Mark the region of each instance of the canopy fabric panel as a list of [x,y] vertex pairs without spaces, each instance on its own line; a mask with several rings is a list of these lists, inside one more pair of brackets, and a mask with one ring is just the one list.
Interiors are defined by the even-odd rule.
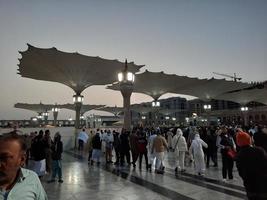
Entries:
[[[184,76],[180,76],[173,74],[166,74],[163,72],[151,72],[147,70],[146,71],[140,74],[136,74],[135,77],[135,81],[134,85],[133,92],[140,93],[142,93],[150,96],[155,100],[156,100],[161,96],[167,93],[169,93],[173,91],[179,86],[189,87],[189,86],[198,84],[200,82],[199,79],[195,78],[191,78]],[[107,89],[118,90],[120,90],[119,83],[116,83],[110,86],[107,86]]]
[[123,107],[116,107],[118,106],[112,107],[107,107],[109,106],[105,107],[99,108],[97,110],[108,112],[109,112],[115,115],[116,116],[125,110],[124,109]]
[[154,110],[151,106],[149,107],[138,104],[133,104],[132,106],[131,104],[130,110],[131,110],[133,111],[144,115],[150,112],[153,112]]
[[[28,44],[28,50],[19,53],[23,56],[22,57],[18,66],[18,73],[23,77],[39,80],[50,81],[61,83],[68,86],[73,89],[76,93],[80,94],[83,90],[90,86],[95,85],[103,85],[110,84],[117,81],[117,74],[124,69],[124,63],[117,60],[110,60],[98,57],[87,56],[77,53],[69,53],[60,51],[55,48],[41,49]],[[143,65],[137,65],[132,62],[128,63],[128,69],[134,73],[138,72]]]
[[49,111],[54,107],[56,106],[52,104],[42,104],[41,102],[38,104],[33,104],[21,103],[17,103],[13,106],[16,108],[24,109],[33,111],[39,113],[43,113]]
[[249,103],[254,101],[255,102],[262,103],[266,105],[267,105],[267,87],[264,89],[257,89],[259,88],[249,89],[240,90],[238,91],[225,93],[217,96],[215,99],[222,100],[232,101],[242,104],[240,105],[245,105]]
[[[94,109],[96,109],[106,106],[104,105],[97,105],[83,104],[81,108],[81,114],[85,114],[84,113]],[[63,109],[67,109],[75,111],[75,105],[73,104],[61,104],[63,105],[58,105],[59,108]]]
[[[133,92],[142,93],[146,94],[150,96],[155,100],[157,100],[161,96],[166,93],[173,93],[194,96],[203,100],[210,100],[221,94],[231,91],[236,90],[247,88],[251,86],[251,84],[241,82],[229,81],[222,79],[204,79],[192,78],[185,76],[181,76],[173,74],[172,75],[166,74],[162,72],[152,72],[146,71],[140,74],[136,74],[136,80],[134,84]],[[108,89],[116,90],[120,90],[119,83],[116,83],[110,86],[107,86]]]
[[246,88],[250,86],[250,84],[246,83],[232,81],[228,81],[224,79],[217,79],[211,78],[213,79],[200,79],[193,84],[187,87],[179,87],[172,91],[172,92],[176,93],[189,95],[197,97],[202,100],[210,100],[221,94],[231,91],[238,90]]

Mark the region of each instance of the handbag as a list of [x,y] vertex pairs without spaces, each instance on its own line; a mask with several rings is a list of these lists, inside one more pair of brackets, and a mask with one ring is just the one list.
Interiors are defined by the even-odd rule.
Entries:
[[227,152],[227,155],[233,159],[236,157],[237,153],[235,150],[231,149],[230,148]]

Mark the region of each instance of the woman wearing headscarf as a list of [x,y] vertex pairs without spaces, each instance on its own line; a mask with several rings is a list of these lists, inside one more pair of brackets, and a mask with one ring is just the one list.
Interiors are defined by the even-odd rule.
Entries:
[[227,128],[226,127],[222,127],[220,135],[217,136],[217,147],[221,149],[222,161],[222,170],[223,182],[225,182],[228,174],[228,176],[229,180],[233,180],[233,169],[234,161],[232,157],[230,156],[228,152],[230,151],[234,151],[236,150],[236,146],[232,136],[229,133]]
[[203,176],[205,171],[205,164],[203,148],[207,148],[208,146],[200,137],[198,133],[194,135],[196,136],[195,137],[189,149],[190,155],[193,155],[193,157],[195,164],[195,169],[197,174],[201,176]]
[[172,146],[174,150],[176,159],[175,158],[176,164],[175,172],[181,171],[182,172],[186,171],[185,170],[184,164],[185,158],[185,154],[188,150],[186,141],[184,136],[182,130],[178,128],[175,135],[172,140]]

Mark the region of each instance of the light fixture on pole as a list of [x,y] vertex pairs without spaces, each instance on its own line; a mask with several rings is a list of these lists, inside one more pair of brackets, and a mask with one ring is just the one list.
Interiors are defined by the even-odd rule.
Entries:
[[248,107],[242,107],[240,108],[242,112],[248,111]]
[[131,123],[130,104],[130,99],[133,89],[133,87],[135,76],[133,73],[128,71],[127,58],[125,62],[125,67],[123,71],[119,73],[118,74],[118,80],[120,84],[120,90],[122,94],[123,98],[124,116],[124,123],[123,128],[129,131],[130,131]]
[[211,110],[211,105],[209,104],[204,104],[203,108],[205,109],[203,110]]
[[75,139],[74,147],[76,150],[77,146],[77,140],[78,130],[80,127],[80,117],[81,109],[83,101],[83,96],[78,93],[74,95],[73,96],[73,103],[74,101],[76,115],[75,116],[75,136],[74,141]]
[[247,126],[248,124],[247,115],[247,111],[250,109],[248,107],[244,106],[243,105],[240,109],[242,113],[244,121],[243,119],[244,123],[244,125]]
[[211,105],[209,104],[204,104],[204,106],[203,107],[207,114],[207,120],[205,122],[209,123],[207,124],[209,125],[210,118],[209,113],[210,115],[209,111],[211,111]]
[[158,101],[153,101],[152,103],[152,107],[160,107],[160,102]]
[[46,111],[42,113],[43,119],[44,117],[45,124],[47,124],[49,113]]
[[80,123],[80,113],[84,97],[82,95],[76,94],[77,95],[73,95],[73,100],[75,107],[76,114],[75,123],[75,128],[78,129],[79,129]]
[[54,117],[53,124],[55,127],[57,125],[57,121],[58,113],[60,110],[57,105],[57,104],[54,105],[56,106],[52,108],[53,116]]

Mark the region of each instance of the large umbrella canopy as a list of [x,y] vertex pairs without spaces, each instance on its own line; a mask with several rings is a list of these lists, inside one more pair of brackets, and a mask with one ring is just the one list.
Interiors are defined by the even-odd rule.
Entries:
[[225,93],[218,96],[215,99],[225,100],[232,101],[239,103],[242,105],[245,105],[251,102],[255,102],[262,103],[266,105],[267,105],[267,85],[265,81],[265,84],[259,85],[260,87],[257,86],[235,91]]
[[[203,100],[210,100],[217,96],[221,94],[229,91],[238,90],[250,87],[251,85],[247,83],[228,81],[224,79],[203,79],[193,78],[185,76],[181,76],[173,74],[169,75],[162,72],[152,72],[146,71],[140,74],[136,74],[136,80],[134,86],[133,92],[142,93],[146,94],[150,96],[155,100],[156,100],[162,95],[166,93],[172,93],[189,95],[197,97]],[[116,83],[110,86],[107,86],[107,89],[120,90],[119,83]]]
[[42,113],[46,112],[50,110],[54,107],[56,106],[52,104],[42,104],[41,102],[38,104],[33,104],[21,103],[17,103],[13,106],[16,108],[24,109],[33,111],[39,113],[39,114]]
[[[176,86],[176,84],[179,84],[178,76],[174,74],[166,74],[163,72],[151,72],[147,70],[143,73],[135,75],[135,84],[134,82],[133,92],[146,94],[150,96],[155,100],[156,100],[161,96],[173,90]],[[108,89],[116,90],[120,90],[119,83],[116,83],[110,86],[107,86]]]
[[[94,85],[103,85],[110,84],[117,81],[117,74],[124,69],[124,63],[117,60],[110,60],[98,57],[87,56],[77,53],[69,53],[60,51],[55,48],[41,49],[28,44],[28,48],[25,52],[20,52],[22,56],[19,65],[18,73],[23,77],[35,79],[40,80],[58,82],[68,86],[74,90],[78,94],[88,87]],[[138,72],[140,68],[145,65],[137,65],[132,62],[128,63],[128,64],[128,68],[132,73]]]
[[[104,105],[96,105],[84,104],[86,105],[82,105],[81,109],[81,113],[84,114],[84,113],[94,109],[96,109],[106,106]],[[59,108],[63,108],[75,111],[75,105],[73,104],[64,104],[62,105],[58,105]]]
[[131,104],[130,110],[131,110],[144,115],[150,112],[153,112],[154,110],[154,108],[150,106],[148,107],[149,106],[145,106],[141,104],[133,104],[132,106]]
[[210,100],[221,94],[231,91],[238,90],[246,88],[250,86],[250,84],[246,83],[232,81],[228,81],[224,79],[215,79],[213,78],[209,79],[198,79],[193,81],[192,84],[181,87],[180,87],[178,83],[176,84],[179,86],[172,91],[173,93],[184,94],[193,96],[197,97],[202,100]]
[[116,107],[118,106],[111,107],[105,106],[107,107],[103,107],[96,109],[98,110],[112,113],[113,114],[116,116],[120,114],[120,113],[124,111],[124,108],[122,107]]

